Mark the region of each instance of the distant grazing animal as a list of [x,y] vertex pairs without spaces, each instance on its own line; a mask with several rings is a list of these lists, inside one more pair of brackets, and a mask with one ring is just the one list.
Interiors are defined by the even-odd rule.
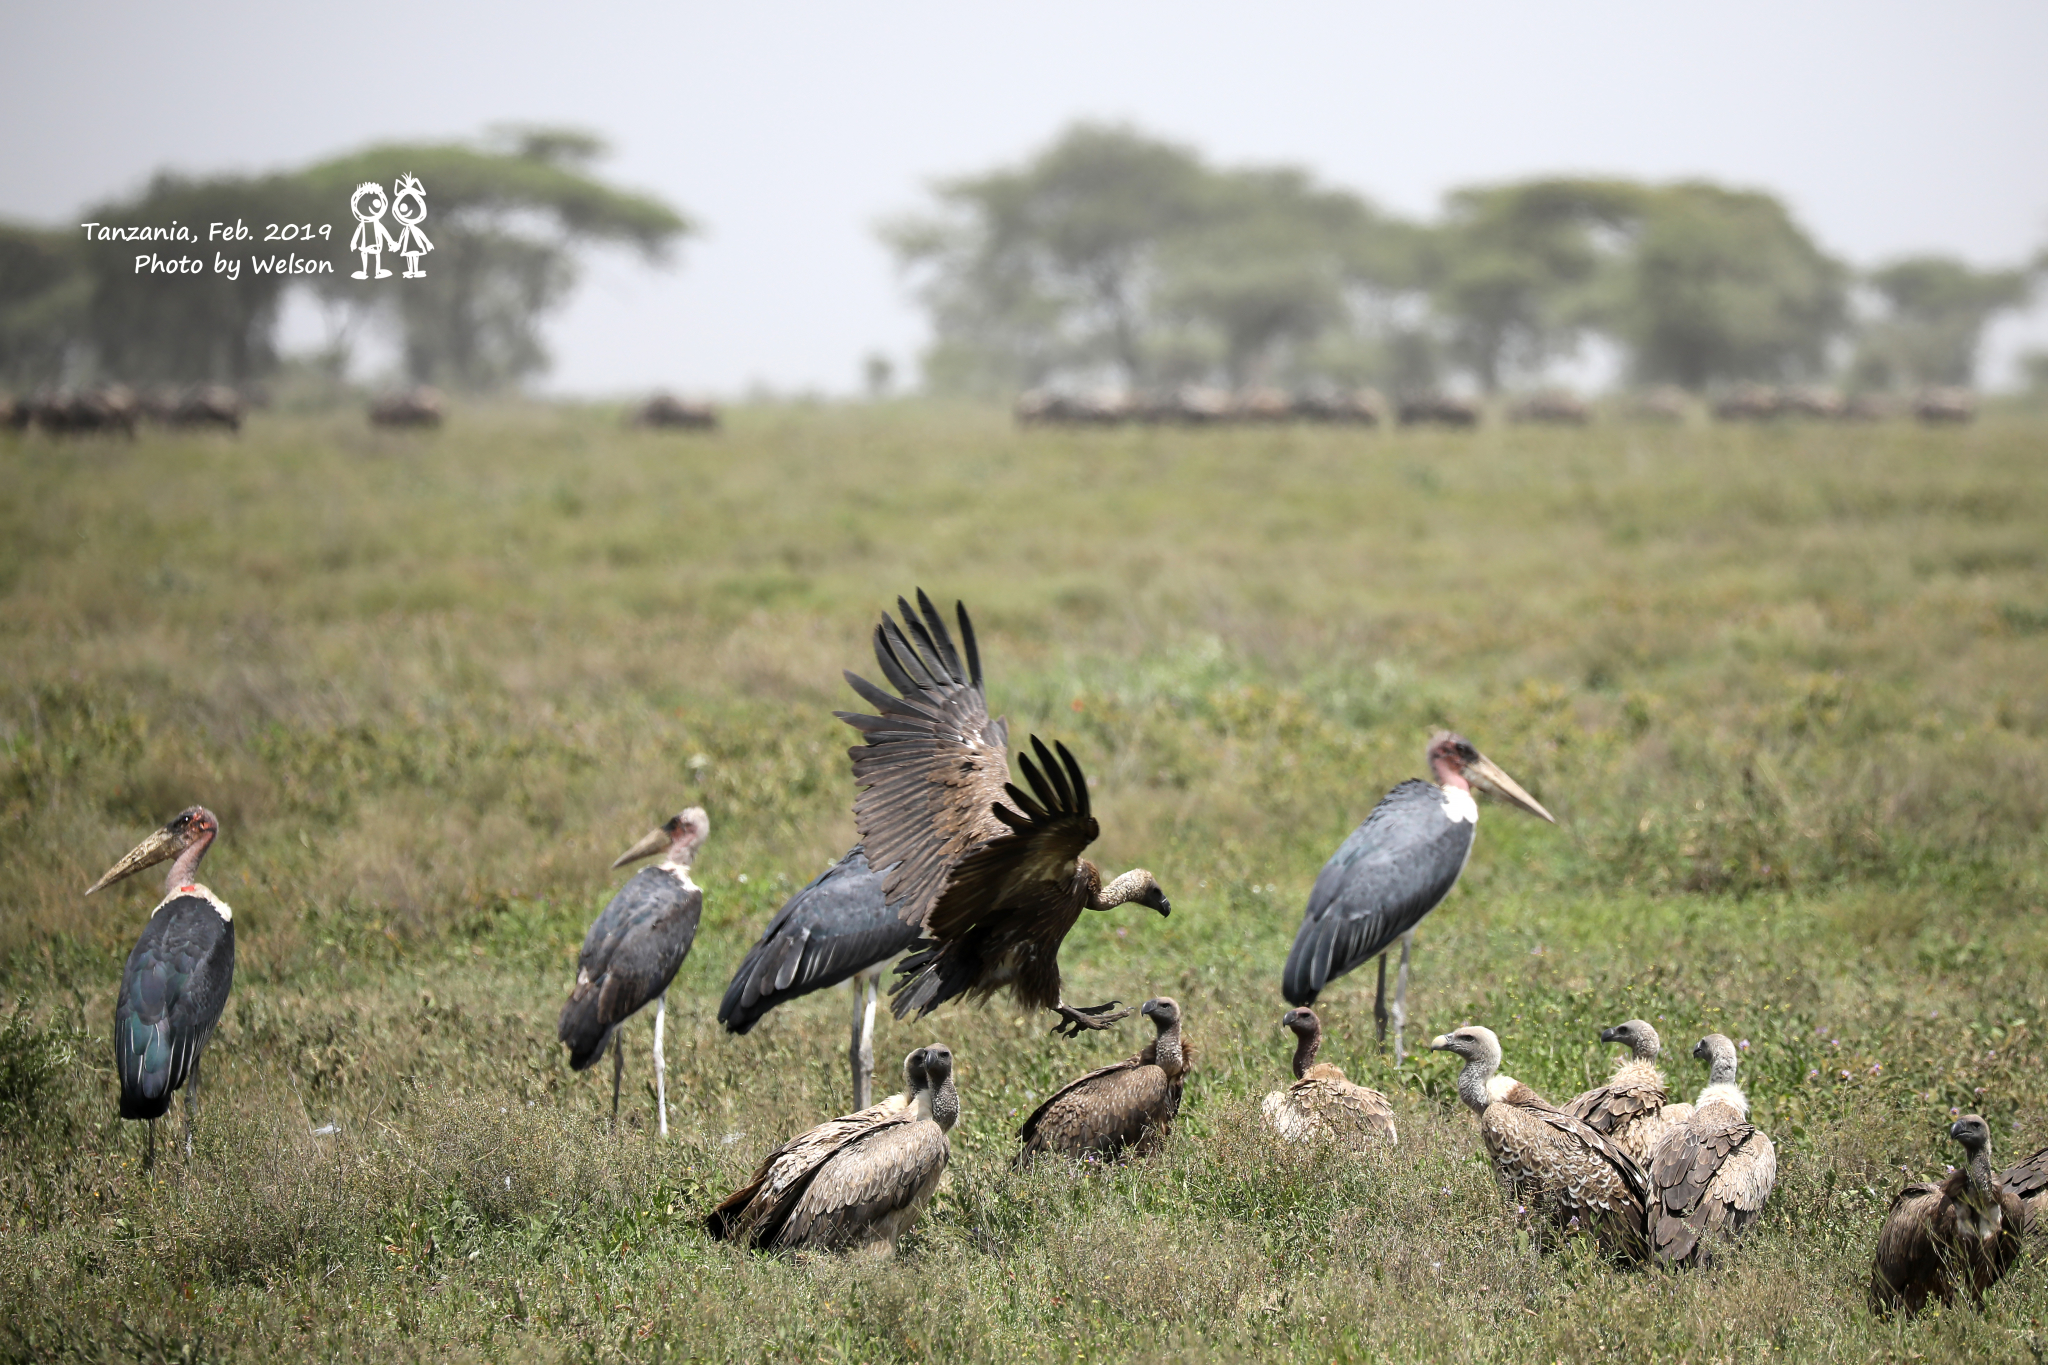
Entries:
[[1509,1203],[1526,1207],[1536,1218],[1535,1233],[1546,1223],[1566,1233],[1591,1233],[1608,1252],[1639,1260],[1643,1253],[1648,1182],[1638,1165],[1615,1144],[1572,1115],[1554,1107],[1526,1085],[1499,1072],[1502,1055],[1498,1038],[1486,1027],[1468,1026],[1432,1040],[1431,1049],[1451,1052],[1466,1059],[1457,1082],[1459,1097],[1479,1116],[1480,1136]]
[[628,880],[589,929],[580,952],[577,978],[558,1024],[558,1038],[570,1048],[571,1069],[581,1071],[593,1065],[610,1042],[614,1049],[613,1127],[616,1131],[623,1057],[618,1027],[649,1003],[655,1004],[653,1055],[657,1085],[658,1133],[667,1136],[663,1040],[666,990],[692,946],[702,913],[703,893],[689,878],[693,859],[708,834],[708,815],[692,806],[654,830],[612,863],[615,869],[666,850],[666,860]]
[[1282,423],[1292,419],[1298,415],[1295,402],[1285,391],[1266,387],[1254,387],[1242,390],[1232,396],[1230,414],[1236,421],[1256,423]]
[[1869,1293],[1872,1310],[1882,1317],[1902,1308],[1909,1315],[1917,1313],[1931,1297],[1951,1307],[1961,1289],[1979,1309],[1985,1292],[2007,1272],[2021,1254],[2025,1213],[2020,1197],[1994,1180],[1989,1153],[1990,1129],[1983,1117],[1967,1113],[1950,1126],[1950,1137],[1965,1149],[1965,1165],[1939,1184],[1909,1184],[1895,1197],[1876,1243]]
[[1388,1020],[1384,952],[1399,939],[1401,956],[1392,1015],[1396,1061],[1404,1057],[1405,996],[1413,929],[1456,885],[1472,849],[1478,815],[1473,790],[1492,792],[1517,807],[1553,824],[1555,819],[1518,784],[1458,734],[1442,730],[1432,737],[1426,756],[1439,785],[1409,779],[1393,788],[1331,856],[1316,880],[1283,973],[1282,993],[1291,1005],[1312,1005],[1329,981],[1376,957],[1380,958],[1375,1014],[1379,1038],[1384,1045]]
[[[936,1044],[922,1050],[921,1071],[909,1108],[847,1122],[844,1133],[821,1138],[819,1128],[772,1154],[751,1188],[761,1187],[752,1199],[768,1196],[760,1214],[750,1216],[749,1201],[735,1205],[745,1190],[723,1202],[706,1222],[715,1235],[729,1235],[748,1244],[778,1249],[863,1250],[887,1254],[913,1225],[945,1172],[950,1156],[949,1134],[960,1114],[950,1049]],[[735,1219],[736,1233],[722,1233],[712,1219]]]
[[120,1090],[120,1117],[150,1122],[145,1170],[154,1164],[156,1120],[168,1110],[174,1090],[185,1088],[185,1152],[191,1157],[198,1100],[200,1059],[219,1020],[232,986],[235,948],[232,910],[196,878],[197,867],[219,832],[219,820],[207,809],[194,805],[140,843],[87,890],[87,895],[169,858],[164,899],[155,907],[124,968],[115,1011],[114,1057]]
[[635,411],[632,418],[632,425],[655,428],[693,430],[716,430],[720,424],[718,410],[710,404],[683,400],[663,392],[652,397]]
[[880,1124],[894,1121],[914,1108],[920,1092],[927,1088],[926,1048],[919,1048],[906,1055],[903,1066],[904,1090],[850,1114],[827,1121],[778,1146],[765,1157],[748,1182],[713,1208],[704,1221],[712,1237],[757,1247],[771,1245],[817,1169],[842,1146]]
[[1759,384],[1745,384],[1717,398],[1711,407],[1712,414],[1717,420],[1730,422],[1751,421],[1766,421],[1779,416],[1787,411],[1784,398],[1777,389]]
[[1313,1009],[1300,1007],[1287,1011],[1280,1024],[1295,1033],[1297,1042],[1292,1064],[1295,1083],[1286,1090],[1269,1092],[1261,1103],[1264,1121],[1285,1140],[1304,1141],[1336,1136],[1348,1144],[1362,1148],[1377,1140],[1395,1146],[1399,1141],[1392,1109],[1385,1094],[1350,1082],[1340,1067],[1315,1061],[1323,1036],[1323,1025]]
[[245,403],[236,391],[223,385],[213,384],[199,386],[183,394],[171,408],[166,417],[169,424],[179,427],[216,427],[238,433],[245,415]]
[[1454,428],[1473,428],[1479,424],[1481,417],[1480,405],[1470,400],[1445,394],[1427,394],[1403,398],[1397,408],[1397,421],[1400,426],[1433,425]]
[[32,407],[26,402],[9,396],[0,396],[0,428],[17,433],[25,432],[33,420],[34,415]]
[[877,986],[883,967],[915,943],[922,931],[885,902],[882,877],[870,867],[862,845],[857,846],[787,901],[768,924],[735,973],[719,1008],[718,1020],[732,1034],[747,1034],[767,1012],[787,1001],[847,980],[854,981],[854,1010],[850,1056],[856,1110],[868,1105]]
[[1699,1040],[1693,1055],[1709,1063],[1711,1077],[1688,1118],[1662,1134],[1647,1165],[1650,1178],[1649,1227],[1652,1251],[1660,1259],[1676,1264],[1708,1260],[1714,1239],[1736,1237],[1757,1220],[1776,1182],[1775,1148],[1768,1137],[1748,1121],[1749,1101],[1736,1082],[1737,1048],[1725,1035],[1711,1034]]
[[1784,390],[1780,397],[1779,410],[1786,415],[1823,420],[1839,420],[1847,415],[1847,405],[1840,392],[1822,387],[1801,387]]
[[1538,424],[1583,426],[1592,422],[1592,410],[1584,401],[1571,393],[1553,390],[1530,394],[1520,398],[1510,405],[1508,415],[1510,421],[1520,424]]
[[1599,1036],[1602,1043],[1621,1043],[1631,1050],[1615,1063],[1608,1083],[1584,1092],[1565,1105],[1565,1109],[1617,1143],[1646,1170],[1657,1141],[1672,1124],[1681,1123],[1693,1113],[1691,1104],[1670,1104],[1665,1078],[1657,1063],[1662,1043],[1652,1024],[1638,1018],[1602,1031]]
[[835,712],[867,741],[849,750],[857,786],[855,821],[869,861],[883,869],[884,895],[906,923],[921,926],[924,935],[900,965],[891,1007],[898,1018],[921,1016],[952,998],[970,994],[982,1001],[1005,988],[1024,1007],[1055,1011],[1067,1036],[1107,1027],[1130,1014],[1110,1004],[1080,1009],[1063,1001],[1058,949],[1085,909],[1107,910],[1132,902],[1169,915],[1171,905],[1150,871],[1134,868],[1105,885],[1097,866],[1079,855],[1099,834],[1082,771],[1062,744],[1055,755],[1034,737],[1038,766],[1027,755],[1020,762],[1030,794],[1008,781],[1007,725],[989,718],[977,646],[965,605],[955,607],[966,657],[957,650],[942,617],[920,589],[918,614],[900,597],[901,627],[885,613],[874,635],[875,658],[897,696],[849,672],[847,682],[881,714]]
[[59,390],[42,394],[31,402],[33,420],[45,433],[53,436],[115,434],[133,437],[140,409],[135,395],[124,386],[112,385],[90,390]]
[[2026,1230],[2048,1230],[2048,1225],[2042,1222],[2044,1211],[2048,1211],[2048,1148],[2043,1148],[2003,1172],[1998,1179],[1999,1184],[2020,1198],[2024,1209]]
[[1913,404],[1913,414],[1921,423],[1933,425],[1952,424],[1965,424],[1974,420],[1977,410],[1976,396],[1966,389],[1948,387],[1927,390],[1918,395]]
[[1194,1064],[1194,1048],[1181,1034],[1182,1013],[1173,998],[1159,997],[1146,1001],[1140,1012],[1154,1021],[1157,1036],[1139,1053],[1119,1063],[1092,1071],[1056,1091],[1029,1116],[1017,1135],[1021,1145],[1014,1164],[1023,1169],[1038,1155],[1050,1153],[1077,1158],[1113,1159],[1125,1154],[1151,1155],[1163,1145],[1178,1111],[1187,1075]]
[[427,386],[418,386],[402,392],[386,395],[374,401],[369,410],[369,420],[373,426],[397,428],[438,428],[444,420],[444,403],[439,392]]

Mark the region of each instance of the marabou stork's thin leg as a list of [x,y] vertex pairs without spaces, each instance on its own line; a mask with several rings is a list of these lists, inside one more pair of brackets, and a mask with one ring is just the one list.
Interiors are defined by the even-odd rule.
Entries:
[[613,1035],[614,1069],[614,1090],[611,1123],[611,1131],[616,1134],[618,1127],[619,1103],[623,1064],[624,1029],[615,1027]]
[[185,1153],[188,1160],[193,1156],[193,1137],[199,1101],[198,1097],[200,1078],[199,1064],[195,1059],[185,1087],[184,1120]]
[[663,1048],[663,1040],[665,1016],[665,992],[657,1000],[657,1009],[654,1021],[654,1043],[653,1050],[657,1083],[658,1135],[664,1139],[667,1135],[665,1084],[665,1056]]
[[1409,966],[1414,930],[1410,929],[1402,937],[1396,991],[1392,1009],[1395,1060],[1397,1067],[1404,1059],[1402,1036],[1406,1021],[1405,1008],[1405,993],[1409,975]]
[[872,970],[858,974],[851,981],[854,1006],[849,1061],[853,1080],[855,1111],[867,1108],[871,1102],[871,1083],[873,1064],[873,1028],[878,998],[877,985],[881,971],[878,966]]
[[152,1118],[148,1122],[148,1138],[143,1166],[145,1172],[152,1170],[154,1164],[156,1148],[156,1120]]
[[1377,1040],[1382,1051],[1384,1051],[1387,1033],[1388,1017],[1386,1006],[1386,956],[1383,951],[1379,956],[1374,1012]]

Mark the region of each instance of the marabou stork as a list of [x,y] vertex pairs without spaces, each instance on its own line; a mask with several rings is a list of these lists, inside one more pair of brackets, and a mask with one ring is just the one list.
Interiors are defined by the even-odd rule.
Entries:
[[198,1100],[200,1057],[219,1020],[231,988],[234,963],[234,934],[231,907],[195,879],[197,867],[219,831],[219,821],[210,810],[194,805],[145,839],[87,890],[87,895],[166,859],[173,860],[165,880],[166,891],[126,961],[115,1012],[114,1049],[120,1088],[120,1117],[150,1122],[145,1170],[154,1165],[155,1122],[170,1107],[172,1091],[185,1087],[185,1148],[190,1158]]
[[623,1062],[619,1026],[652,1001],[655,1005],[653,1053],[657,1084],[658,1133],[667,1136],[663,1040],[666,990],[692,946],[701,915],[704,894],[689,878],[692,860],[708,833],[708,815],[692,806],[658,827],[613,862],[613,869],[666,850],[668,857],[656,867],[643,869],[625,884],[590,928],[581,949],[577,980],[559,1018],[558,1038],[569,1047],[572,1070],[588,1069],[612,1042],[615,1073],[611,1124],[616,1131]]
[[717,1019],[731,1034],[744,1035],[777,1004],[852,979],[854,1012],[849,1056],[856,1109],[866,1108],[870,1101],[877,986],[884,966],[908,948],[922,932],[916,924],[907,922],[885,901],[882,877],[869,866],[863,846],[859,845],[787,901],[775,915],[738,968],[721,1002]]
[[1388,1022],[1385,951],[1398,939],[1402,950],[1392,1014],[1396,1064],[1402,1060],[1406,989],[1414,928],[1453,889],[1471,853],[1479,810],[1472,791],[1492,792],[1516,807],[1554,824],[1546,809],[1460,735],[1441,730],[1433,736],[1426,754],[1437,784],[1410,779],[1395,786],[1334,853],[1317,878],[1283,974],[1283,996],[1292,1005],[1311,1005],[1329,981],[1378,956],[1380,962],[1374,1010],[1380,1043],[1384,1045]]
[[1084,909],[1105,910],[1133,902],[1169,915],[1170,903],[1150,871],[1135,868],[1108,882],[1082,852],[1099,834],[1081,769],[1062,744],[1055,755],[1034,737],[1036,760],[1020,758],[1030,794],[1009,782],[1006,721],[989,717],[974,632],[964,605],[955,605],[966,657],[962,658],[939,612],[920,589],[918,613],[899,597],[902,626],[885,613],[874,635],[875,657],[896,696],[848,671],[846,681],[882,714],[834,713],[864,735],[865,743],[849,750],[858,787],[855,820],[870,861],[883,868],[884,895],[906,923],[923,929],[917,949],[899,965],[891,1009],[900,1018],[923,1014],[964,993],[984,1000],[1004,988],[1024,1007],[1053,1010],[1065,1021],[1054,1029],[1067,1035],[1108,1027],[1131,1013],[1109,1004],[1079,1009],[1064,1002],[1057,950]]

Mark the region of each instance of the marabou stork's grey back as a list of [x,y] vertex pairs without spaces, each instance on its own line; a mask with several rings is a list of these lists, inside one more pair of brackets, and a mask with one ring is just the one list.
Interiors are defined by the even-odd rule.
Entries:
[[850,1053],[855,1108],[867,1106],[870,1088],[874,1010],[881,968],[909,948],[922,932],[886,903],[882,877],[867,862],[864,846],[858,845],[787,901],[775,915],[735,972],[721,1003],[717,1019],[731,1033],[743,1035],[779,1004],[854,978],[854,1015]]
[[89,888],[87,895],[168,858],[174,861],[166,876],[166,896],[155,909],[125,964],[115,1011],[114,1045],[122,1117],[151,1123],[146,1165],[154,1164],[155,1121],[169,1109],[173,1092],[186,1089],[186,1152],[191,1156],[200,1058],[219,1020],[232,986],[235,944],[231,908],[196,879],[196,868],[219,831],[218,819],[208,810],[194,805],[147,838]]
[[613,863],[615,868],[667,849],[668,856],[660,865],[640,871],[622,887],[588,931],[579,956],[578,976],[558,1022],[558,1038],[569,1047],[571,1068],[580,1071],[594,1064],[609,1043],[615,1043],[613,1121],[616,1126],[622,1056],[614,1040],[622,1023],[650,1003],[657,1005],[654,1048],[660,1133],[666,1135],[665,1070],[662,1043],[666,990],[693,945],[703,906],[703,893],[689,878],[691,862],[708,833],[708,816],[701,808],[687,809],[650,833]]

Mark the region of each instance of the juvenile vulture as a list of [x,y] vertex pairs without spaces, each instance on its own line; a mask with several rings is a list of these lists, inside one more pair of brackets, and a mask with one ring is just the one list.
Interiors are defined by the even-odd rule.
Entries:
[[1459,1097],[1478,1115],[1482,1140],[1509,1203],[1522,1205],[1567,1233],[1592,1232],[1606,1251],[1639,1260],[1643,1252],[1647,1181],[1639,1166],[1614,1143],[1578,1119],[1548,1103],[1525,1084],[1498,1073],[1502,1055],[1497,1035],[1484,1027],[1468,1026],[1432,1040],[1431,1050],[1449,1051],[1466,1059],[1457,1082]]
[[881,1124],[896,1121],[915,1107],[919,1093],[927,1085],[926,1048],[919,1048],[906,1055],[903,1066],[903,1090],[859,1111],[827,1121],[787,1141],[767,1154],[748,1182],[716,1206],[705,1218],[706,1230],[714,1237],[757,1247],[771,1245],[817,1170],[843,1146]]
[[154,1165],[156,1120],[168,1110],[174,1090],[185,1089],[185,1151],[191,1157],[199,1091],[199,1062],[229,997],[234,967],[235,939],[231,907],[195,878],[197,867],[219,832],[219,821],[209,810],[194,805],[144,840],[87,889],[87,895],[169,858],[164,899],[157,904],[125,964],[115,1009],[114,1054],[120,1089],[119,1116],[150,1123],[145,1169]]
[[770,922],[735,973],[720,1006],[718,1020],[731,1033],[744,1035],[776,1005],[851,979],[854,1009],[849,1056],[856,1109],[868,1105],[873,1057],[872,1042],[878,983],[883,966],[910,946],[920,935],[917,926],[908,924],[884,901],[882,878],[870,867],[862,845],[857,846],[786,902]]
[[1940,1184],[1910,1183],[1896,1195],[1876,1243],[1869,1297],[1873,1311],[1883,1317],[1902,1307],[1910,1315],[1918,1312],[1931,1297],[1950,1307],[1961,1288],[1980,1309],[1984,1293],[2004,1275],[2021,1254],[2025,1213],[2020,1198],[1994,1180],[1989,1151],[1990,1129],[1983,1117],[1968,1113],[1952,1124],[1949,1135],[1965,1149],[1966,1163]]
[[613,869],[666,850],[665,861],[630,878],[588,930],[579,958],[577,978],[558,1022],[558,1039],[569,1046],[571,1069],[581,1071],[593,1065],[610,1042],[614,1049],[612,1125],[616,1130],[623,1059],[619,1026],[650,1002],[655,1004],[653,1055],[655,1065],[659,1135],[667,1136],[663,1040],[666,990],[692,946],[704,905],[702,892],[689,877],[692,860],[708,834],[708,815],[692,806],[658,827],[614,861]]
[[1018,1133],[1021,1146],[1014,1164],[1022,1170],[1040,1153],[1112,1159],[1127,1151],[1142,1156],[1156,1152],[1169,1134],[1194,1057],[1194,1049],[1181,1032],[1181,1010],[1174,999],[1161,997],[1146,1001],[1140,1011],[1155,1022],[1156,1036],[1141,1052],[1121,1062],[1088,1073],[1054,1093],[1030,1115]]
[[1748,1122],[1749,1102],[1736,1081],[1737,1049],[1725,1035],[1709,1034],[1696,1045],[1693,1055],[1709,1063],[1709,1080],[1690,1116],[1661,1135],[1648,1164],[1651,1191],[1649,1226],[1653,1254],[1675,1265],[1708,1260],[1712,1238],[1737,1236],[1757,1220],[1775,1184],[1776,1158],[1770,1138]]
[[1341,1068],[1314,1060],[1322,1043],[1323,1025],[1314,1010],[1300,1006],[1285,1013],[1280,1024],[1295,1033],[1297,1041],[1292,1066],[1295,1082],[1285,1091],[1268,1092],[1261,1106],[1265,1122],[1286,1141],[1309,1141],[1339,1134],[1350,1145],[1362,1147],[1376,1140],[1396,1146],[1398,1139],[1392,1108],[1383,1093],[1349,1082]]
[[1030,793],[1009,782],[1006,722],[989,718],[975,636],[964,605],[955,606],[965,653],[964,661],[938,611],[920,589],[917,614],[899,597],[902,626],[885,613],[874,635],[875,658],[897,697],[848,671],[848,684],[882,714],[835,713],[864,735],[865,743],[849,750],[858,787],[855,821],[870,863],[883,869],[884,895],[905,922],[923,930],[916,950],[900,964],[891,1007],[898,1018],[920,1016],[965,993],[983,1000],[1006,988],[1022,1006],[1055,1011],[1067,1036],[1110,1026],[1130,1013],[1110,1004],[1078,1009],[1063,1000],[1057,951],[1084,909],[1106,910],[1134,902],[1168,915],[1171,905],[1150,871],[1134,868],[1105,885],[1097,866],[1079,855],[1099,834],[1082,771],[1062,744],[1055,755],[1033,737],[1037,764],[1027,755],[1019,759]]
[[[960,1113],[949,1048],[937,1044],[921,1050],[921,1067],[910,1106],[890,1113],[882,1106],[838,1123],[853,1129],[844,1137],[811,1141],[825,1129],[814,1130],[770,1157],[762,1171],[771,1178],[754,1198],[769,1197],[759,1216],[750,1216],[743,1205],[736,1211],[736,1230],[727,1233],[712,1221],[748,1192],[744,1189],[720,1206],[706,1222],[714,1234],[773,1249],[872,1250],[887,1253],[914,1223],[946,1169],[950,1155],[949,1134]],[[800,1159],[790,1161],[791,1148],[811,1143]],[[782,1157],[782,1184],[773,1187],[778,1157]],[[920,1054],[914,1053],[905,1070],[912,1073]]]
[[1401,958],[1392,1014],[1395,1058],[1401,1061],[1409,960],[1414,928],[1456,886],[1474,843],[1478,813],[1473,790],[1491,791],[1521,809],[1554,824],[1553,816],[1459,734],[1443,731],[1432,737],[1426,756],[1438,783],[1408,780],[1392,788],[1330,858],[1316,880],[1283,973],[1282,995],[1292,1005],[1312,1005],[1328,982],[1377,957],[1380,962],[1374,1012],[1382,1044],[1387,1030],[1385,951],[1399,939]]
[[1646,1170],[1658,1139],[1672,1126],[1691,1116],[1691,1104],[1670,1104],[1665,1078],[1656,1063],[1661,1051],[1661,1039],[1650,1023],[1637,1019],[1606,1029],[1599,1036],[1602,1043],[1621,1043],[1631,1050],[1616,1063],[1607,1083],[1578,1095],[1563,1108],[1602,1134],[1608,1136]]
[[2020,1198],[2025,1213],[2024,1230],[2032,1230],[2047,1227],[2042,1221],[2044,1210],[2048,1210],[2048,1148],[2044,1148],[2000,1174],[1999,1183]]

